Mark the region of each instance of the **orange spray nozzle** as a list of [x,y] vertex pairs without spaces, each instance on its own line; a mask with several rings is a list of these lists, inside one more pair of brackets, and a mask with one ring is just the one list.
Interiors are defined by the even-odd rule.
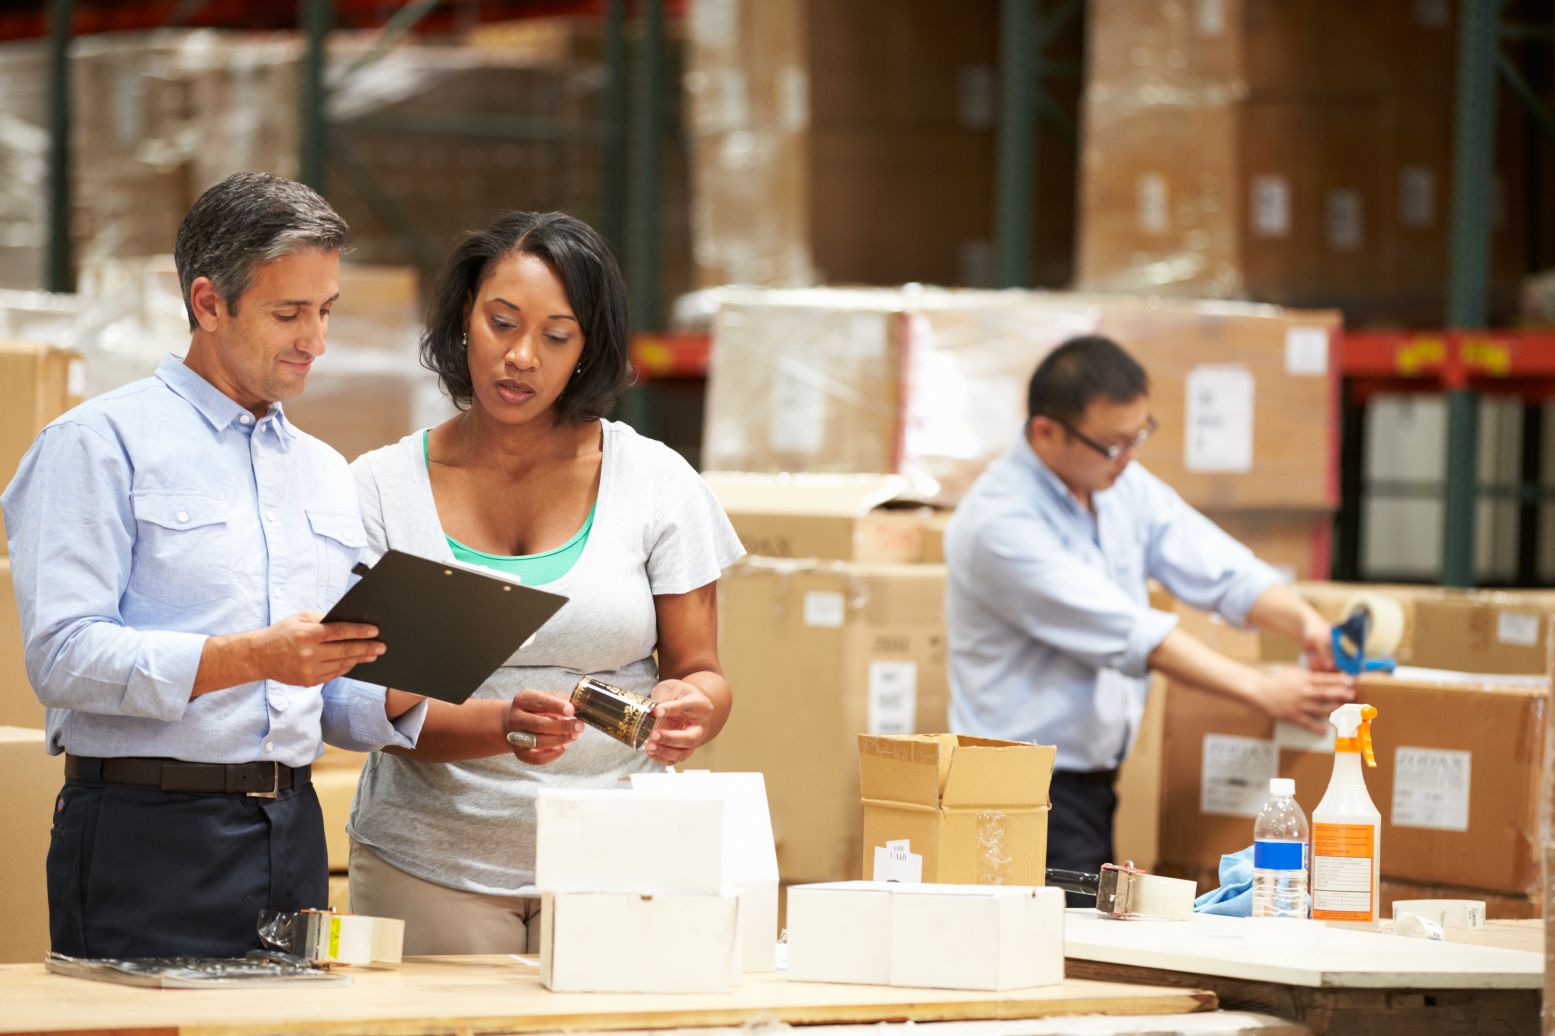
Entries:
[[1375,768],[1376,764],[1373,747],[1371,724],[1378,714],[1377,710],[1373,705],[1362,705],[1361,714],[1361,721],[1358,734],[1364,760],[1367,767]]

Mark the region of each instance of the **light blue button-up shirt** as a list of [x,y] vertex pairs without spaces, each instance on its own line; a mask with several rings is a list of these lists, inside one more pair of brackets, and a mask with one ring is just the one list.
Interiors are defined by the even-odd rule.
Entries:
[[427,708],[421,703],[392,723],[385,717],[383,689],[347,679],[302,688],[266,679],[189,699],[207,636],[259,629],[305,608],[327,609],[343,592],[365,540],[352,477],[338,452],[290,425],[278,404],[259,420],[170,354],[152,377],[90,400],[50,424],[39,436],[1,497],[30,683],[45,706],[48,750],[86,756],[154,756],[206,762],[276,761],[293,767],[311,763],[322,751],[321,741],[357,750],[414,745]]
[[1178,493],[1134,462],[1110,489],[1092,495],[1093,515],[1041,460],[1023,434],[980,476],[951,517],[945,536],[952,731],[1057,745],[1056,768],[1071,771],[1111,770],[1120,764],[1138,730],[1146,699],[1148,658],[1177,623],[1176,616],[1149,608],[1147,580],[1154,577],[1180,600],[1241,626],[1257,598],[1281,580],[1276,572],[1182,500]]

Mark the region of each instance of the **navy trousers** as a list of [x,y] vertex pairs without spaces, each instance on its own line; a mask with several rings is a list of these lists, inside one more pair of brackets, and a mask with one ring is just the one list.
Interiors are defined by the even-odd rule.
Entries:
[[281,792],[274,800],[237,795],[165,792],[155,788],[68,780],[56,800],[46,869],[52,950],[73,956],[119,958],[159,956],[234,957],[262,946],[256,927],[261,910],[288,911],[327,906],[327,859],[321,810],[311,783]]
[[[1113,862],[1113,824],[1117,801],[1115,789],[1116,771],[1088,772],[1054,771],[1050,794],[1052,806],[1049,821],[1047,866],[1095,874],[1104,863]],[[1070,907],[1093,907],[1095,898],[1072,893],[1066,895]]]

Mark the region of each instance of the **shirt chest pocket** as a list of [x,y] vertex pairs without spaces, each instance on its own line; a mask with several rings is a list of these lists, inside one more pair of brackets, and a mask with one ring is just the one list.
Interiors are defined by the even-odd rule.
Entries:
[[354,513],[319,511],[308,509],[307,514],[315,551],[315,570],[317,574],[317,606],[327,611],[343,594],[352,567],[358,559],[366,543],[365,531],[359,515]]
[[137,537],[129,586],[130,592],[170,605],[195,605],[220,600],[230,592],[230,503],[217,497],[171,492],[135,492],[131,499]]

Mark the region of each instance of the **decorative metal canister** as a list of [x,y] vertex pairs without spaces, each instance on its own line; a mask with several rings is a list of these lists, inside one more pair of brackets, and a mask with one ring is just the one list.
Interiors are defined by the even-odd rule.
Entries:
[[639,750],[647,740],[654,727],[654,701],[649,697],[604,683],[592,677],[584,676],[575,686],[570,697],[577,718],[617,740]]

